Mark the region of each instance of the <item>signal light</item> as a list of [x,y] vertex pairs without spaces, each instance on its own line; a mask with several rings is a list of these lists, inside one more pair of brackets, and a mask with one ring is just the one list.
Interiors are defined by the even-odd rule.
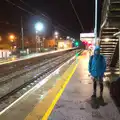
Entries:
[[79,42],[76,41],[75,44],[75,46],[79,46]]

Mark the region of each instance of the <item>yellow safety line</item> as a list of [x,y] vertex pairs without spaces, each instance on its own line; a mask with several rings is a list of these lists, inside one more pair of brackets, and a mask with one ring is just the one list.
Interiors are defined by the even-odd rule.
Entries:
[[71,73],[68,77],[63,86],[58,93],[52,103],[43,117],[42,120],[47,120],[51,113],[57,102],[61,96],[63,92],[66,87],[66,86],[70,80],[76,69],[78,64],[76,64]]

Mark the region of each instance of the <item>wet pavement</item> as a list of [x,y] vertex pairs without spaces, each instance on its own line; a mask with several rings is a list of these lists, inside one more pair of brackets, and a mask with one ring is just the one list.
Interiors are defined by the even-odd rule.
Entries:
[[89,57],[88,53],[86,54],[82,54],[84,55],[80,57],[79,64],[75,72],[66,88],[61,97],[54,108],[54,109],[49,117],[49,119],[47,120],[120,120],[120,115],[114,103],[109,94],[109,91],[107,87],[105,85],[103,99],[100,99],[99,96],[99,89],[98,87],[97,95],[97,99],[91,99],[92,91],[92,81],[88,75],[88,61]]

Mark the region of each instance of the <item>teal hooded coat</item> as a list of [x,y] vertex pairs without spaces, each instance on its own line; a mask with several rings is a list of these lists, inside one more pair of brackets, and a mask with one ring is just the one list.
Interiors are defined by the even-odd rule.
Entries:
[[[94,77],[103,77],[104,75],[105,70],[106,72],[106,62],[104,56],[100,54],[100,49],[99,47],[96,47],[94,51],[94,55],[90,57],[89,64],[89,66],[88,66],[90,74]],[[98,51],[99,53],[99,54],[95,54],[95,51]]]

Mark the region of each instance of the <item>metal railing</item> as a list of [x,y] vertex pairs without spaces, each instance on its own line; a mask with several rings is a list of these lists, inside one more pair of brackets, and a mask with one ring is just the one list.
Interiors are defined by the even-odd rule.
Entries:
[[102,14],[101,24],[101,26],[104,22],[107,16],[109,10],[110,0],[104,0],[104,2],[102,8],[102,12],[101,16]]

